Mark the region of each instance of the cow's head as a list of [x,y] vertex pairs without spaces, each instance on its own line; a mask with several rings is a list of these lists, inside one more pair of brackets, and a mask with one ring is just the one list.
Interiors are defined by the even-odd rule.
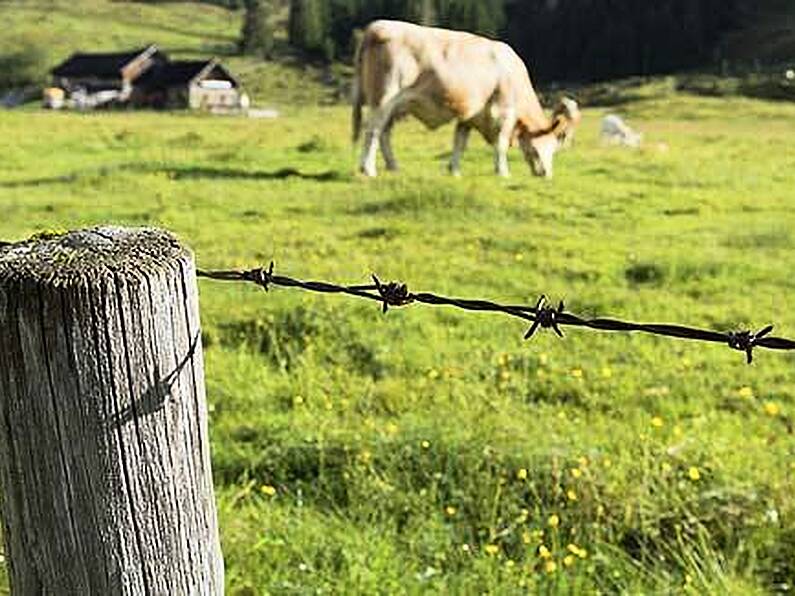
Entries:
[[578,104],[574,99],[564,96],[559,101],[555,107],[552,114],[553,120],[559,116],[564,116],[568,122],[568,126],[561,136],[561,146],[564,148],[571,146],[573,143],[575,129],[581,121],[581,113]]
[[536,176],[551,177],[553,172],[553,158],[555,153],[561,146],[566,138],[573,130],[579,122],[581,117],[576,101],[564,97],[553,113],[553,119],[547,128],[534,130],[525,122],[520,119],[517,125],[518,140],[526,160]]
[[559,101],[553,111],[553,119],[558,116],[561,115],[565,116],[572,128],[577,126],[581,119],[581,113],[577,101],[571,98],[564,96]]

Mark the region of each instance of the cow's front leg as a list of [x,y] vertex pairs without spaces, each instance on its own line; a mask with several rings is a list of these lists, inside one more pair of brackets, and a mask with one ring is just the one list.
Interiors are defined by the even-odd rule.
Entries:
[[379,139],[381,151],[385,161],[386,169],[390,171],[398,171],[398,164],[394,155],[391,143],[391,134],[394,122],[393,118],[384,128]]
[[460,165],[460,161],[466,147],[470,131],[470,127],[458,122],[455,128],[453,150],[449,165],[449,170],[452,175],[457,176],[461,176]]

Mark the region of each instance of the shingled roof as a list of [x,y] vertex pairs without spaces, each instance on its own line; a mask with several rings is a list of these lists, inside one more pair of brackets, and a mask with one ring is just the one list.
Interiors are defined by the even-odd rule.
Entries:
[[52,75],[60,77],[87,77],[110,78],[120,77],[122,69],[131,62],[145,54],[154,54],[158,52],[156,46],[150,46],[127,52],[113,53],[76,53],[50,71]]
[[198,77],[226,80],[230,81],[234,86],[238,86],[236,79],[222,66],[213,58],[212,60],[187,60],[166,62],[152,67],[135,80],[135,85],[147,87],[151,89],[164,89],[170,87],[186,85]]

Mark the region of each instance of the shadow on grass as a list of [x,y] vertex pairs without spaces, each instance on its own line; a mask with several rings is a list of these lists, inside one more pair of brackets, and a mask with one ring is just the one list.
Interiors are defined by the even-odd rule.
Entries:
[[298,178],[304,180],[310,180],[322,182],[337,181],[342,181],[348,178],[339,172],[330,170],[314,173],[306,173],[292,167],[287,167],[271,171],[252,171],[233,168],[224,168],[198,166],[194,167],[185,167],[165,168],[161,170],[170,174],[176,179],[189,179],[193,178],[212,179],[237,179],[260,180],[281,180],[289,178]]
[[337,171],[327,170],[320,172],[304,172],[292,167],[286,167],[275,170],[247,170],[238,168],[203,166],[174,166],[155,164],[126,163],[86,170],[77,171],[62,175],[0,182],[0,188],[10,189],[62,184],[71,184],[84,179],[93,179],[107,177],[123,172],[144,173],[163,173],[175,180],[192,179],[279,180],[294,178],[319,182],[336,182],[349,181],[352,177]]

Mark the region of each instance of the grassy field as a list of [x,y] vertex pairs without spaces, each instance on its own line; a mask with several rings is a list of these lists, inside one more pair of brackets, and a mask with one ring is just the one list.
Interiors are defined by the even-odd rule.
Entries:
[[[253,288],[203,281],[200,288],[214,467],[229,594],[612,593],[759,594],[792,590],[795,583],[795,449],[791,418],[795,409],[794,355],[759,351],[752,366],[726,347],[634,335],[606,335],[572,329],[562,341],[549,332],[523,343],[524,324],[509,318],[419,306],[381,314],[375,304],[277,289],[267,294]],[[0,113],[0,138],[5,139],[0,171],[0,239],[105,222],[166,227],[194,249],[201,268],[242,267],[276,261],[277,272],[302,278],[364,284],[370,273],[407,282],[411,289],[510,302],[533,302],[542,291],[579,314],[697,325],[723,330],[776,323],[780,335],[795,337],[793,214],[795,106],[757,100],[673,97],[628,103],[623,110],[646,137],[642,151],[605,148],[597,140],[600,111],[587,111],[575,148],[558,156],[554,181],[535,180],[515,152],[511,180],[491,176],[491,153],[484,143],[474,139],[459,180],[442,173],[453,130],[427,133],[411,122],[397,127],[395,142],[404,171],[368,182],[354,175],[355,152],[348,143],[349,116],[345,107],[290,109],[275,121],[145,113],[62,114],[31,111]]]

